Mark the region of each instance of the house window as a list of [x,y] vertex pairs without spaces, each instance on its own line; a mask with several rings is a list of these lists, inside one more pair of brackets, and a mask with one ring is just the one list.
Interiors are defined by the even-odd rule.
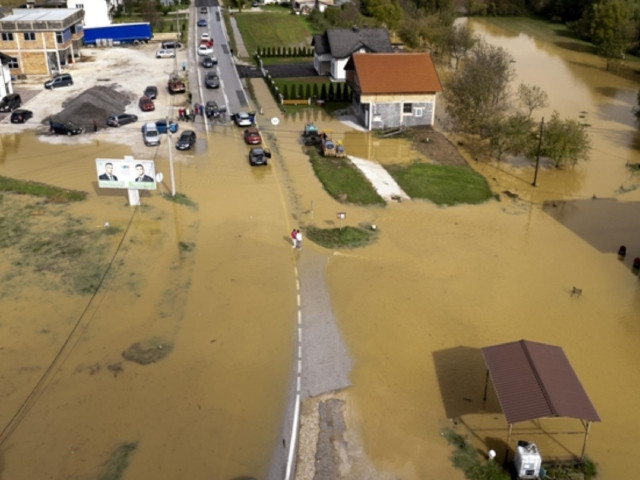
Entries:
[[412,103],[404,103],[403,106],[403,114],[412,114],[412,107],[413,109]]
[[63,43],[63,32],[56,32],[56,41],[58,44]]
[[13,33],[9,32],[2,32],[2,33],[1,37],[2,41],[12,41],[14,40]]
[[23,34],[25,42],[26,41],[35,41],[36,38],[35,33],[36,32],[24,32]]
[[84,9],[84,5],[82,4],[77,4],[76,3],[75,8],[80,9]]
[[18,59],[13,57],[10,57],[10,59],[7,65],[9,69],[18,69],[19,67]]
[[424,112],[424,108],[422,107],[417,107],[413,109],[413,113],[414,117],[423,117]]

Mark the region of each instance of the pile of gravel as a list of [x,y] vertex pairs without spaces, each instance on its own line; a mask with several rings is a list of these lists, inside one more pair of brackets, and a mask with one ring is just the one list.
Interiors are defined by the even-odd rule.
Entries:
[[123,113],[126,107],[131,101],[128,95],[119,91],[114,87],[100,86],[96,86],[84,91],[75,97],[63,103],[63,110],[57,114],[52,116],[56,121],[65,122],[70,121],[77,125],[84,127],[86,131],[92,131],[94,119],[100,129],[105,127],[107,118],[111,115]]

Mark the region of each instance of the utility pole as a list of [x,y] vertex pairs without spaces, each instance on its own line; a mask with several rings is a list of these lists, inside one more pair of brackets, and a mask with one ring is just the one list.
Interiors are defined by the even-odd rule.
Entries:
[[533,187],[537,186],[537,180],[539,165],[541,148],[543,132],[544,121],[544,117],[542,117],[540,126],[539,139],[535,169],[534,178],[532,184]]
[[166,118],[167,134],[168,139],[169,159],[170,168],[171,184],[171,193],[172,197],[175,197],[176,191],[175,182],[174,167],[173,163],[172,146],[172,141],[170,125],[168,116]]

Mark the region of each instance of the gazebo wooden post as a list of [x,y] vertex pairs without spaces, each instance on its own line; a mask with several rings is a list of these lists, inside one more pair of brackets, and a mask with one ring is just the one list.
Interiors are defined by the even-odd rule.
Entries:
[[586,423],[585,430],[585,434],[583,442],[583,445],[581,453],[581,458],[580,456],[581,461],[584,461],[587,440],[589,433],[590,429],[591,421],[587,421]]
[[484,407],[484,403],[486,402],[487,396],[488,387],[489,375],[489,371],[487,368],[486,372],[484,389],[483,396],[483,409]]
[[505,457],[504,464],[507,464],[509,460],[509,448],[512,432],[512,428],[513,424],[509,422],[508,427],[508,434],[507,438],[506,447]]

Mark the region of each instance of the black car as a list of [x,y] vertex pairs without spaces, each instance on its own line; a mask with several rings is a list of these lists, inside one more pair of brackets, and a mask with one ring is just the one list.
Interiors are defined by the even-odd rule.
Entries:
[[68,135],[66,136],[77,135],[83,133],[84,129],[78,126],[71,122],[62,122],[50,120],[49,124],[51,133],[55,134]]
[[202,61],[201,63],[202,67],[207,68],[211,68],[218,64],[217,58],[208,56],[205,56]]
[[163,41],[161,45],[162,49],[180,49],[183,45],[179,42],[175,41]]
[[48,89],[52,89],[60,87],[68,86],[73,85],[73,80],[71,75],[67,73],[62,73],[64,74],[59,74],[55,75],[49,80],[44,83],[44,87]]
[[144,97],[147,97],[153,100],[157,98],[158,90],[159,89],[155,86],[147,86],[144,91],[143,94]]
[[249,161],[250,165],[254,166],[261,165],[267,165],[267,159],[271,158],[271,154],[269,150],[259,147],[255,147],[250,149],[249,156]]
[[135,122],[139,119],[136,115],[123,113],[124,114],[114,115],[108,117],[106,124],[112,127],[120,127],[120,126]]
[[13,93],[14,94],[9,94],[4,97],[0,102],[0,112],[9,112],[18,108],[21,106],[21,98],[19,94]]
[[185,130],[180,134],[179,138],[176,143],[176,148],[179,150],[186,150],[190,149],[195,145],[196,137],[196,133],[192,130]]
[[216,118],[220,116],[220,109],[218,105],[215,101],[210,100],[206,102],[205,107],[205,114],[209,119],[212,118]]
[[208,12],[207,7],[203,7],[205,6],[201,7],[200,8],[200,14],[207,14]]
[[220,81],[219,77],[216,72],[211,71],[206,74],[205,79],[205,84],[206,88],[215,89],[219,88],[220,86]]
[[33,117],[33,115],[32,111],[23,109],[20,109],[13,111],[10,118],[11,123],[24,123],[29,119]]

